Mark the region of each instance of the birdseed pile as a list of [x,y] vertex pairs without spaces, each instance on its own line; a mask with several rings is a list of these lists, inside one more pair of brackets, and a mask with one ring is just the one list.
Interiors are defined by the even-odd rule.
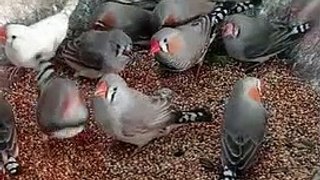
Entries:
[[[135,63],[130,66],[121,74],[130,86],[148,94],[162,87],[167,87],[175,91],[174,102],[177,108],[188,109],[197,106],[205,106],[210,108],[214,119],[213,123],[187,125],[180,127],[165,137],[154,140],[135,155],[130,156],[136,147],[114,140],[103,132],[95,123],[92,118],[92,111],[90,99],[97,81],[83,78],[76,79],[80,89],[87,102],[91,114],[89,122],[84,132],[71,139],[61,140],[52,139],[46,140],[36,124],[36,100],[38,96],[35,79],[36,72],[29,70],[23,70],[11,85],[11,92],[7,94],[7,98],[14,107],[17,125],[20,151],[18,159],[21,164],[21,174],[9,179],[28,180],[126,180],[140,180],[144,179],[167,180],[206,180],[218,178],[220,163],[219,159],[220,151],[220,129],[223,117],[224,103],[236,81],[245,76],[243,65],[236,63],[222,65],[216,64],[210,65],[206,64],[201,69],[198,81],[195,77],[197,67],[181,73],[164,73],[159,71],[153,59],[144,53],[136,53],[135,58]],[[319,106],[320,98],[310,85],[295,77],[291,72],[290,67],[278,61],[274,60],[260,67],[249,75],[261,78],[265,84],[263,91],[265,103],[269,110],[270,114],[268,121],[268,134],[256,165],[247,172],[244,180],[296,180],[310,179],[319,165]],[[56,63],[57,74],[76,80],[72,76],[74,72],[62,63]],[[214,166],[205,168],[198,163],[200,158],[210,158]]]

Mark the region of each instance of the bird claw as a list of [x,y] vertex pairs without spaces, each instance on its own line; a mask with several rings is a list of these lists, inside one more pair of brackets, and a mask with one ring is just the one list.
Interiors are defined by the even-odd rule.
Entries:
[[251,72],[257,67],[263,64],[263,62],[258,62],[260,63],[257,63],[253,65],[252,65],[245,69],[245,73],[250,73]]
[[139,147],[137,147],[130,156],[131,157],[133,157],[138,153],[142,151],[143,146]]
[[157,96],[160,96],[160,98],[165,99],[172,99],[174,92],[174,91],[168,88],[162,88],[160,89],[154,92],[156,93],[153,93]]
[[199,158],[199,162],[201,165],[203,167],[208,170],[212,170],[216,167],[215,166],[212,161],[208,158]]

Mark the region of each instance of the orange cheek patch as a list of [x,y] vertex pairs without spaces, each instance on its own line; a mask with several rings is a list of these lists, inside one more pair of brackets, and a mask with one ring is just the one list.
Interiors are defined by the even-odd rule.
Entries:
[[164,25],[170,25],[168,26],[172,25],[175,25],[177,22],[175,17],[173,14],[169,16],[168,17],[164,22]]
[[76,112],[77,110],[76,108],[81,102],[80,98],[81,97],[73,95],[76,93],[72,92],[69,92],[65,100],[64,99],[61,105],[62,113],[62,117],[65,119],[71,119]]
[[249,97],[258,102],[261,102],[261,99],[260,94],[257,88],[255,87],[254,87],[250,89],[249,92]]
[[178,54],[181,50],[183,47],[181,40],[178,36],[171,38],[168,43],[169,45],[168,50],[170,54]]
[[107,12],[109,13],[105,13],[98,21],[102,22],[104,25],[106,30],[116,27],[116,18],[112,12]]

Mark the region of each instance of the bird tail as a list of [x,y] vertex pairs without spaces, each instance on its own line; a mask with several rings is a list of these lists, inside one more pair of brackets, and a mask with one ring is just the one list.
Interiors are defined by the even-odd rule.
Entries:
[[234,2],[230,1],[219,3],[209,14],[210,18],[211,17],[213,24],[213,26],[221,22],[225,19],[225,17],[232,14],[239,13],[252,9],[262,3],[262,0],[246,0],[248,1],[240,2],[235,4]]
[[4,166],[7,172],[8,170],[9,174],[13,175],[18,173],[19,165],[15,158],[13,156],[9,156],[9,157],[5,163]]
[[77,6],[79,2],[79,0],[67,0],[67,1],[64,8],[62,9],[61,13],[62,13],[69,17],[73,13]]
[[291,30],[290,35],[294,35],[293,36],[297,35],[301,35],[307,33],[310,29],[311,31],[312,25],[310,22],[306,22],[306,23],[298,25],[292,27]]
[[62,47],[59,51],[58,54],[58,58],[60,58],[64,60],[65,61],[78,62],[77,58],[77,54],[79,47],[80,42],[77,37],[75,39],[67,41]]
[[175,116],[174,121],[175,124],[195,123],[200,122],[212,122],[212,114],[207,110],[203,108],[200,108],[196,109],[188,111],[179,111],[175,112]]
[[237,179],[237,175],[236,172],[227,166],[224,166],[224,167],[221,180],[235,180]]
[[257,6],[261,4],[262,4],[262,0],[250,0],[246,1],[237,3],[234,7],[231,8],[231,10],[230,14],[240,13],[246,11],[250,9],[252,9]]
[[47,61],[40,61],[39,63],[39,67],[38,72],[36,78],[38,87],[40,87],[40,88],[44,86],[54,77],[55,73],[54,66],[51,62]]

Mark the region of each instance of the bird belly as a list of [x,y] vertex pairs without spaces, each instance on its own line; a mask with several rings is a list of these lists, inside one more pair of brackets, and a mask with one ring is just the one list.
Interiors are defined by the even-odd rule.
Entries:
[[141,134],[143,133],[136,134],[133,136],[125,136],[117,137],[118,140],[128,143],[136,145],[139,147],[141,147],[147,144],[152,140],[158,137],[159,133],[160,134],[158,130],[154,130]]
[[14,65],[18,67],[32,68],[36,68],[37,67],[37,63],[31,58],[28,58],[25,53],[23,55],[18,51],[13,50],[11,49],[7,49],[6,47],[5,52],[6,50],[6,55],[9,61]]
[[59,130],[56,131],[51,133],[51,136],[59,139],[70,138],[75,136],[83,131],[85,127],[83,126],[85,125],[82,125],[78,127],[66,128]]

